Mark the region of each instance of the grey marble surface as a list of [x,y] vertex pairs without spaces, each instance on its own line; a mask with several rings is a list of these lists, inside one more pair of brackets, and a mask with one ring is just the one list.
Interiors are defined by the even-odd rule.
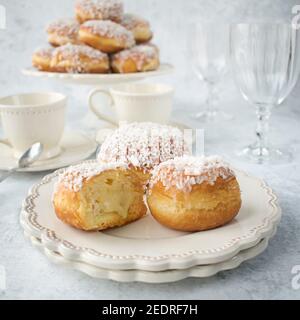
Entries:
[[[235,120],[206,128],[206,152],[225,156],[242,169],[265,179],[278,195],[283,211],[283,218],[276,236],[262,255],[245,263],[237,269],[219,274],[207,279],[189,279],[172,284],[150,285],[136,283],[124,284],[108,281],[95,280],[78,272],[52,264],[24,238],[19,222],[19,215],[21,203],[30,186],[40,180],[45,173],[23,174],[16,174],[0,185],[0,264],[6,268],[6,290],[0,292],[0,299],[47,299],[135,299],[139,298],[210,299],[300,299],[300,290],[293,290],[291,285],[292,277],[291,270],[294,265],[300,265],[300,162],[300,131],[299,127],[300,115],[299,103],[300,83],[280,108],[274,110],[272,121],[271,138],[277,142],[294,147],[295,160],[288,165],[274,166],[260,166],[238,161],[234,156],[234,150],[239,146],[250,142],[253,137],[255,122],[253,108],[243,101],[233,83],[231,75],[228,74],[220,87],[221,107],[235,115]],[[297,1],[265,0],[218,0],[213,1],[205,0],[129,0],[125,3],[129,11],[141,13],[152,21],[155,33],[155,41],[161,47],[163,60],[172,62],[176,67],[176,74],[156,80],[171,83],[176,89],[173,118],[198,129],[202,125],[190,116],[202,108],[206,93],[205,88],[192,73],[186,46],[186,39],[189,32],[189,22],[206,20],[234,22],[239,21],[290,21],[292,7]],[[44,26],[46,22],[61,16],[71,16],[73,1],[46,0],[42,1],[5,0],[0,2],[6,7],[7,17],[7,30],[0,30],[0,82],[1,96],[17,92],[41,90],[56,90],[69,95],[69,104],[67,126],[72,129],[85,129],[82,118],[87,112],[86,97],[90,88],[84,87],[65,86],[54,82],[25,77],[20,74],[20,68],[29,65],[31,50],[45,42]]]

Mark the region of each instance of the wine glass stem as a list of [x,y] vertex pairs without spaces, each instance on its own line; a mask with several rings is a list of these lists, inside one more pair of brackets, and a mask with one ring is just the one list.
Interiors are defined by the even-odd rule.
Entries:
[[217,104],[218,97],[216,89],[214,83],[208,83],[208,96],[206,104],[207,105],[206,110],[208,117],[214,118],[217,112],[216,104]]
[[257,148],[260,156],[264,156],[267,151],[268,153],[269,143],[268,139],[269,127],[269,118],[270,120],[272,106],[270,105],[262,104],[258,104],[256,109],[257,121],[256,135],[257,139]]

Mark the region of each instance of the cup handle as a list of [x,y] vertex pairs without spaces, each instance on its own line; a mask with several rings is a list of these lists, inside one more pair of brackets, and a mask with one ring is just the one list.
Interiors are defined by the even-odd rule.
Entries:
[[93,99],[96,94],[101,93],[107,97],[108,97],[109,101],[109,106],[112,107],[113,107],[114,104],[113,99],[109,91],[104,89],[96,89],[92,91],[91,91],[88,98],[88,102],[90,110],[101,120],[103,120],[115,126],[119,126],[118,125],[115,120],[111,117],[103,114],[102,112],[97,109],[93,102]]

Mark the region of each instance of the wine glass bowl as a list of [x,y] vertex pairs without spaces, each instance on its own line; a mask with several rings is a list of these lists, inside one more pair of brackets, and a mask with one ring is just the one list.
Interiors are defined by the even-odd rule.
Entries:
[[197,114],[195,118],[202,118],[207,122],[213,122],[221,118],[223,119],[231,117],[222,112],[217,109],[218,99],[218,93],[216,87],[221,81],[228,70],[229,35],[229,25],[216,23],[202,23],[200,24],[194,24],[191,31],[191,36],[189,40],[189,44],[191,55],[191,60],[192,68],[197,77],[207,85],[208,93],[205,109]]
[[268,140],[269,119],[273,108],[283,102],[293,89],[298,79],[300,68],[300,43],[299,32],[293,28],[291,24],[278,23],[272,24],[261,23],[259,24],[242,24],[232,25],[230,29],[230,56],[231,64],[237,85],[244,98],[256,108],[256,113],[258,120],[256,132],[256,142],[240,151],[240,155],[258,163],[273,162],[281,163],[291,160],[291,154],[287,148],[278,149],[272,146]]

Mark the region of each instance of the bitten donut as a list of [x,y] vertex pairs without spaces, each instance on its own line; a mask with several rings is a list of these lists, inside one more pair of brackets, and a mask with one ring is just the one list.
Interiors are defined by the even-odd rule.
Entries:
[[118,24],[111,21],[104,21],[92,20],[86,22],[80,26],[79,34],[79,38],[83,43],[107,53],[115,53],[120,51],[124,49],[130,48],[135,45],[133,33],[122,26]]
[[137,43],[142,43],[147,42],[151,40],[153,36],[153,34],[150,28],[150,24],[148,21],[141,17],[137,15],[131,14],[124,14],[121,24],[122,25],[127,29],[130,30],[133,34]]
[[118,0],[81,0],[76,2],[75,8],[75,12],[77,20],[81,23],[90,20],[111,20],[117,22],[121,22],[122,20],[124,10],[123,6],[123,2]]
[[147,210],[143,200],[144,189],[136,175],[123,164],[118,163],[101,165],[97,163],[86,163],[69,168],[60,175],[54,191],[53,200],[54,207],[57,217],[66,223],[78,229],[89,231],[104,230],[110,228],[122,226],[139,219],[146,214]]
[[101,52],[85,45],[76,45],[68,44],[64,46],[58,47],[53,51],[51,63],[51,68],[58,72],[77,73],[109,73],[109,60],[107,54]]
[[51,67],[51,62],[52,56],[54,49],[51,47],[47,48],[42,48],[38,49],[33,53],[32,60],[32,65],[39,70],[44,71],[53,71]]
[[139,45],[127,50],[121,51],[121,52],[113,55],[111,59],[111,64],[112,70],[116,73],[128,73],[143,72],[157,70],[160,64],[159,57],[159,53],[157,49],[154,45]]
[[61,46],[69,43],[74,44],[79,44],[80,42],[78,38],[78,34],[80,25],[75,19],[61,19],[49,24],[46,30],[48,34],[48,41],[51,45],[56,46]]
[[239,185],[234,173],[224,161],[218,157],[197,158],[193,157],[183,157],[165,162],[161,164],[153,170],[147,197],[148,206],[154,218],[163,225],[170,228],[182,231],[197,231],[206,230],[219,227],[231,221],[238,213],[241,207],[241,197]]
[[150,177],[150,171],[156,166],[164,161],[185,155],[190,154],[189,147],[185,141],[183,132],[177,128],[169,126],[151,123],[133,123],[122,126],[118,129],[109,137],[105,140],[100,149],[98,156],[98,161],[101,163],[107,163],[120,161],[125,163],[139,175],[143,184],[147,184]]

